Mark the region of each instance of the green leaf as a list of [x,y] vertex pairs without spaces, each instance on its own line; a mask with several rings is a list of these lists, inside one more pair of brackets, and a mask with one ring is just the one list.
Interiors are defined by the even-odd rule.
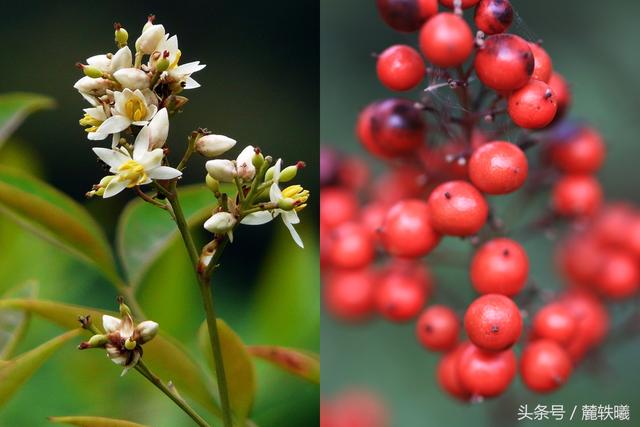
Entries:
[[[217,325],[220,338],[223,359],[231,408],[236,417],[238,425],[244,425],[253,404],[256,391],[256,379],[255,368],[246,347],[239,336],[221,319],[217,319]],[[211,368],[215,372],[211,347],[209,339],[206,321],[201,327],[198,333],[198,343]]]
[[30,114],[38,110],[52,107],[56,104],[51,98],[40,95],[28,93],[9,93],[0,95],[0,148],[6,140],[24,120]]
[[297,376],[316,384],[320,384],[320,364],[319,355],[310,353],[296,349],[274,346],[248,346],[248,352],[253,356],[267,361],[276,366]]
[[[0,359],[7,359],[11,357],[14,352],[16,347],[27,331],[30,319],[30,313],[20,310],[6,310],[0,309]],[[5,299],[12,298],[35,298],[38,290],[38,284],[34,281],[29,281],[21,285],[11,289],[1,297]]]
[[[137,199],[129,203],[122,213],[118,226],[116,240],[117,249],[132,286],[137,287],[145,274],[154,263],[179,237],[179,231],[168,213],[141,200]],[[181,187],[179,194],[180,202],[188,223],[192,227],[201,223],[210,215],[216,200],[209,189],[201,184]]]
[[[219,406],[214,400],[210,392],[211,384],[205,384],[204,373],[176,340],[160,331],[159,335],[144,346],[144,359],[148,366],[165,381],[173,381],[177,388],[182,391],[215,415],[220,416],[221,412]],[[64,328],[72,329],[78,327],[78,315],[90,315],[94,323],[101,326],[101,319],[103,314],[117,315],[116,313],[80,306],[64,304],[52,301],[19,299],[12,299],[8,300],[0,300],[0,308],[6,307],[23,309],[40,316]]]
[[65,249],[78,258],[97,267],[109,278],[115,283],[120,283],[110,248],[101,229],[85,209],[70,198],[47,184],[34,178],[10,169],[0,167],[0,211],[37,235]]
[[137,423],[119,419],[101,417],[85,416],[65,416],[61,417],[50,417],[47,419],[53,423],[65,424],[82,427],[146,427],[145,425]]
[[3,405],[19,388],[22,384],[28,380],[55,351],[67,341],[80,335],[81,329],[76,328],[49,341],[9,361],[0,367],[0,405]]

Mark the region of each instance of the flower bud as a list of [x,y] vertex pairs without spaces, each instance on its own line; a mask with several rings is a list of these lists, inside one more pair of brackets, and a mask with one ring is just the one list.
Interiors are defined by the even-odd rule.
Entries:
[[220,182],[233,182],[233,181],[237,174],[235,165],[232,161],[224,159],[214,159],[206,162],[205,166],[209,175],[213,178]]
[[136,330],[140,336],[141,344],[149,341],[153,339],[157,335],[159,328],[159,324],[153,321],[144,321],[137,325]]
[[125,68],[117,71],[113,73],[113,77],[124,87],[132,90],[148,88],[150,84],[150,79],[148,75],[143,71],[139,69],[135,68]]
[[91,66],[83,66],[82,69],[85,75],[92,78],[97,78],[101,77],[103,73],[98,68]]
[[210,158],[218,156],[224,153],[230,149],[236,144],[236,140],[223,135],[217,135],[211,134],[203,136],[196,141],[195,146],[196,150],[202,155]]
[[278,208],[287,211],[293,210],[296,205],[296,203],[294,199],[290,198],[279,198],[277,202]]
[[253,146],[249,145],[240,153],[236,161],[237,176],[245,181],[249,181],[253,179],[256,173],[256,169],[252,162],[254,154],[255,154]]
[[110,85],[110,81],[106,79],[100,77],[96,78],[85,76],[80,79],[74,84],[74,88],[80,92],[96,96],[100,96],[104,94],[106,90]]
[[132,65],[132,54],[130,49],[126,45],[116,52],[113,56],[111,60],[110,68],[110,72],[113,73],[118,70],[131,67]]
[[210,218],[204,223],[204,228],[213,233],[218,234],[223,234],[228,232],[232,230],[235,225],[237,221],[235,217],[231,213],[227,212],[217,212]]
[[156,71],[159,72],[163,72],[167,70],[170,64],[170,61],[166,58],[163,57],[156,62]]
[[123,46],[127,44],[128,40],[128,32],[123,28],[122,27],[118,27],[115,31],[115,40],[118,45],[119,46]]
[[91,337],[88,342],[89,347],[94,348],[100,347],[104,347],[107,343],[109,338],[105,335],[99,334]]
[[254,155],[252,158],[252,163],[255,168],[258,169],[261,167],[264,162],[265,159],[263,154],[260,152],[255,153],[254,151]]
[[148,125],[149,129],[149,149],[151,150],[163,147],[168,136],[169,128],[169,122],[168,113],[166,108],[161,108],[154,116]]
[[215,193],[219,192],[219,182],[214,178],[211,175],[207,174],[205,180],[205,182],[207,186],[211,191]]
[[288,182],[292,180],[296,177],[298,169],[298,167],[294,165],[295,166],[289,166],[283,169],[281,172],[279,181],[282,182]]
[[149,54],[153,53],[156,49],[158,45],[165,35],[165,28],[161,25],[150,25],[146,24],[142,34],[136,41],[135,46],[136,46],[136,50],[145,54]]

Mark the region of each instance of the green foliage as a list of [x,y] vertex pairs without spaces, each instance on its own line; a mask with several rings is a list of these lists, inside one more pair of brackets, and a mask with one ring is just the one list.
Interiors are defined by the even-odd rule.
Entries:
[[247,348],[251,355],[264,360],[277,367],[316,384],[320,384],[320,364],[319,355],[310,353],[295,349],[275,346],[251,346]]
[[145,427],[144,425],[124,420],[103,417],[81,416],[64,416],[62,417],[50,417],[48,418],[52,423],[65,424],[82,427]]
[[[24,336],[28,328],[30,319],[30,313],[20,310],[0,310],[0,359],[6,359],[11,357],[17,346]],[[30,281],[11,289],[2,296],[3,299],[14,298],[33,298],[37,295],[38,287],[34,281]]]
[[52,108],[55,104],[52,98],[40,95],[28,93],[9,93],[0,95],[0,147],[13,132],[24,120],[30,114],[41,109]]

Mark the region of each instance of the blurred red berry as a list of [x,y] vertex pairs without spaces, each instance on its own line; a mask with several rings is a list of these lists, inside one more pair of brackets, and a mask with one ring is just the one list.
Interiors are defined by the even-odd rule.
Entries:
[[435,351],[447,351],[452,349],[457,345],[460,327],[460,323],[456,314],[451,308],[441,305],[434,305],[427,308],[420,316],[416,325],[416,334],[419,342],[426,348]]
[[425,20],[437,13],[438,5],[437,0],[377,0],[377,6],[380,14],[385,23],[395,30],[402,32],[412,32],[417,31]]
[[533,320],[532,327],[533,336],[537,339],[548,339],[556,342],[561,345],[567,344],[573,337],[577,329],[577,323],[569,309],[559,302],[553,302],[542,307],[536,314]]
[[482,349],[472,344],[468,345],[470,346],[465,347],[458,359],[458,369],[461,382],[464,388],[474,397],[484,397],[482,398],[494,397],[503,393],[509,386],[515,376],[517,368],[516,363],[516,358],[514,352],[510,349],[498,352],[488,351]]
[[385,249],[389,254],[400,257],[413,258],[424,256],[436,247],[440,240],[440,235],[432,228],[428,204],[422,200],[411,199],[398,202],[389,210],[385,217],[380,234],[382,243]]
[[424,278],[410,272],[392,270],[381,277],[376,292],[376,303],[379,313],[389,320],[396,322],[406,322],[417,316],[427,302],[428,292],[430,285]]
[[566,351],[555,341],[542,339],[544,340],[537,340],[526,345],[521,356],[520,367],[520,371],[523,381],[528,388],[539,393],[547,393],[555,390],[565,383],[568,379],[572,370],[572,362]]
[[337,187],[326,187],[321,190],[320,199],[320,222],[331,229],[345,222],[355,219],[358,212],[358,205],[354,194],[348,190]]
[[369,269],[360,269],[362,270],[336,271],[331,273],[327,279],[323,287],[323,298],[326,309],[333,315],[341,320],[352,321],[360,321],[368,318],[373,314],[375,307],[375,300],[376,278],[374,273]]
[[595,214],[601,205],[603,196],[601,187],[597,179],[589,175],[568,175],[559,179],[555,184],[552,191],[552,204],[555,211],[562,216],[574,217],[589,216]]

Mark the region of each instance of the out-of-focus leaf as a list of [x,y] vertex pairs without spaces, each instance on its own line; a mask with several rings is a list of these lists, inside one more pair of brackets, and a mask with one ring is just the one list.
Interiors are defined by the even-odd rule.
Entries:
[[[231,408],[237,418],[238,425],[244,425],[253,403],[256,391],[256,383],[255,368],[247,350],[240,337],[221,319],[217,319],[217,323],[220,339]],[[214,373],[215,371],[211,347],[209,340],[206,321],[201,327],[198,334],[198,343]]]
[[37,94],[25,93],[9,93],[0,95],[0,148],[6,140],[24,120],[30,114],[38,110],[52,107],[56,104],[51,98]]
[[9,361],[0,367],[0,405],[3,405],[19,388],[24,382],[28,380],[55,351],[66,342],[71,339],[80,335],[81,329],[75,329],[59,336]]
[[[129,278],[130,283],[136,288],[139,284],[145,273],[159,256],[171,246],[171,243],[179,239],[179,233],[175,223],[166,212],[138,199],[129,203],[122,213],[118,226],[117,235],[117,249]],[[189,225],[194,226],[204,221],[210,215],[216,200],[208,188],[202,185],[185,186],[179,190],[179,199]]]
[[50,417],[47,419],[53,423],[65,424],[82,427],[146,427],[145,425],[137,423],[119,419],[101,417],[85,416],[62,416],[58,417]]
[[276,366],[297,376],[314,383],[319,384],[320,380],[320,364],[319,355],[295,349],[275,346],[248,346],[248,351],[252,356],[260,358],[267,361]]
[[[161,331],[159,335],[144,346],[144,360],[153,372],[166,381],[170,380],[182,391],[215,415],[220,416],[221,412],[219,406],[210,393],[211,384],[206,384],[204,373],[176,340]],[[72,329],[78,327],[78,315],[90,315],[94,323],[101,326],[103,313],[117,316],[116,313],[80,306],[64,304],[51,301],[20,299],[10,299],[8,300],[0,300],[0,309],[4,307],[23,309],[42,317],[62,327]]]
[[[30,317],[30,313],[23,310],[0,309],[0,359],[6,359],[11,358],[16,347],[23,337],[28,328]],[[30,281],[11,289],[4,294],[2,298],[35,298],[38,290],[38,285],[35,281]]]
[[60,246],[78,258],[97,267],[110,279],[116,284],[120,281],[109,246],[101,229],[85,209],[70,198],[47,184],[34,178],[13,170],[0,167],[0,211],[37,235]]

